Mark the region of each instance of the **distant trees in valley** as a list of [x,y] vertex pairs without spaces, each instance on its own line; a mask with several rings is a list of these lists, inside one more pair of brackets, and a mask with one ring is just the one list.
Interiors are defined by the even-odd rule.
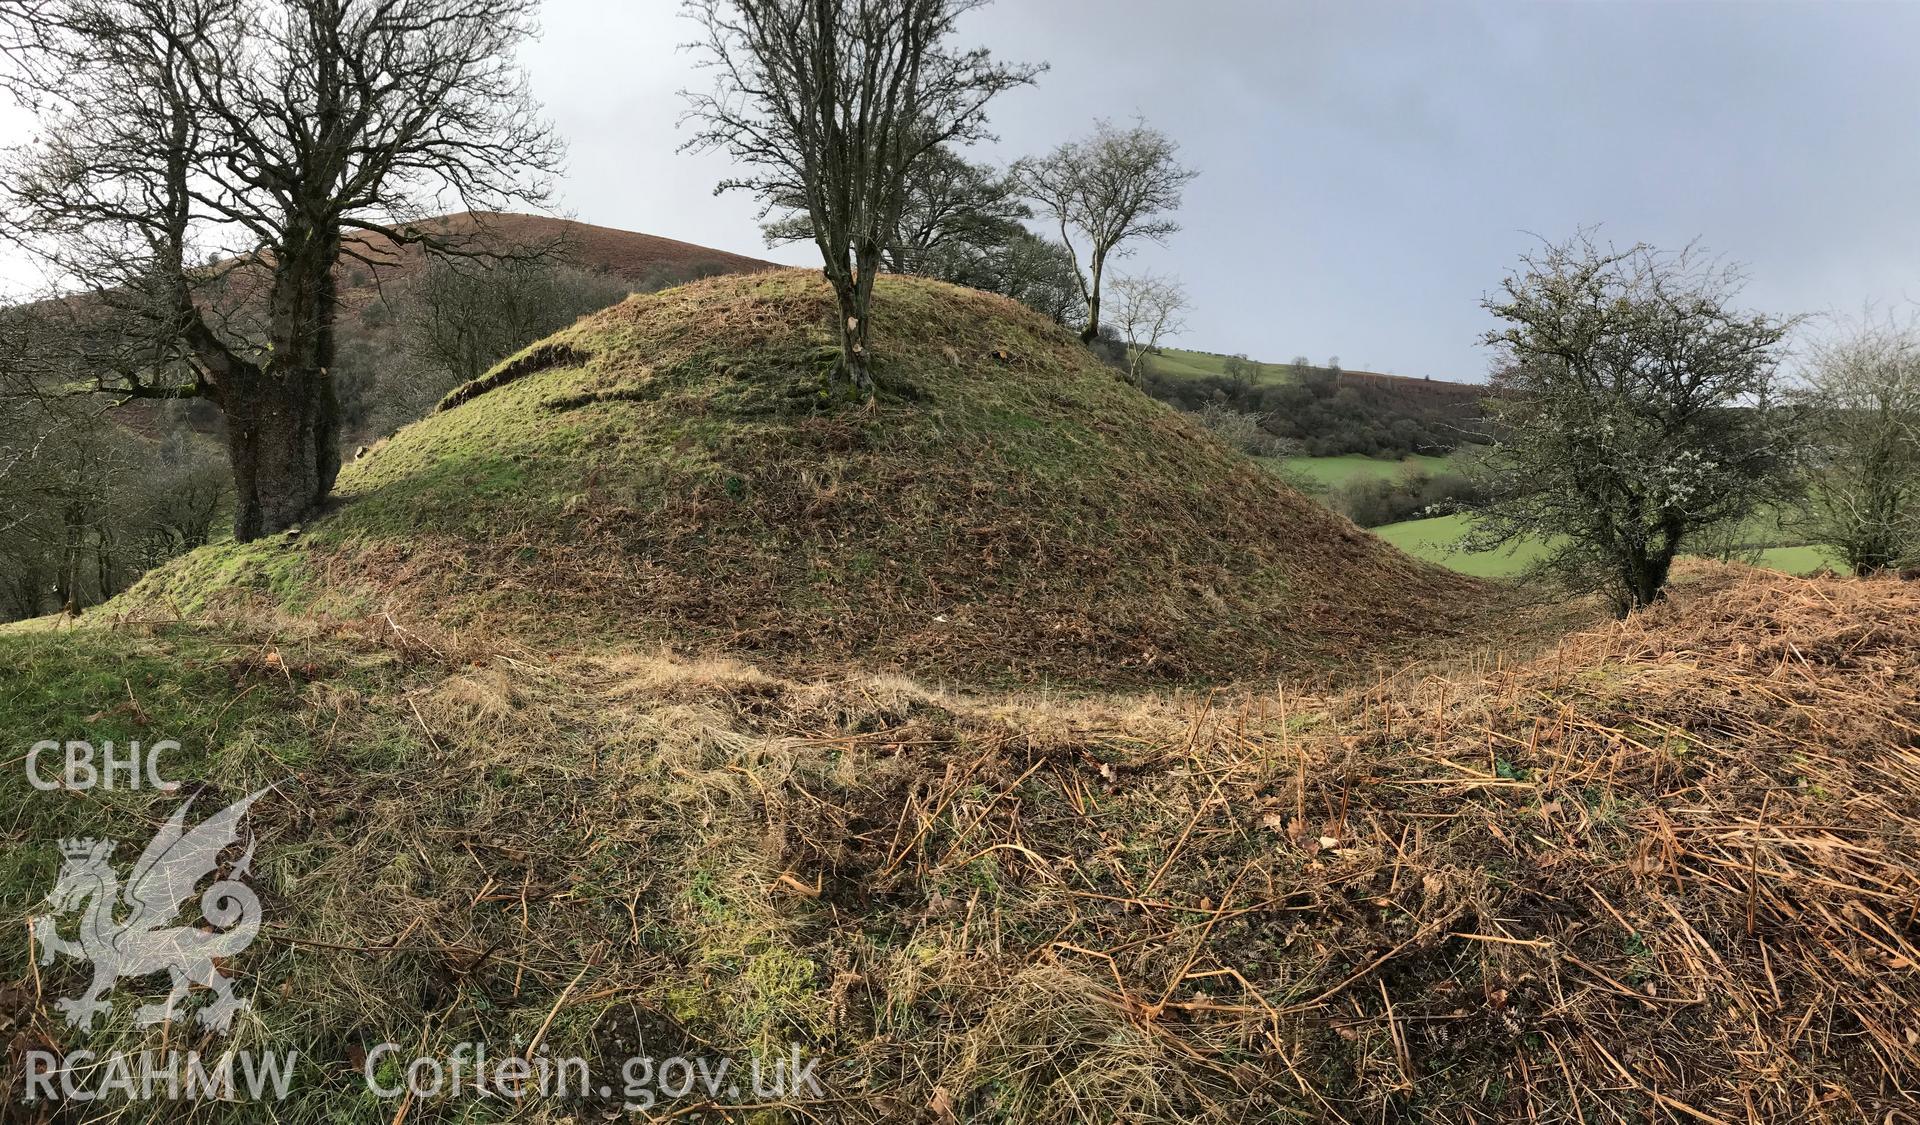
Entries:
[[1417,469],[1386,477],[1359,476],[1331,488],[1327,495],[1328,504],[1360,526],[1372,528],[1403,521],[1450,513],[1462,507],[1469,507],[1485,499],[1482,490],[1469,474],[1452,470],[1433,472]]
[[1203,405],[1189,415],[1195,423],[1231,446],[1251,456],[1266,457],[1282,455],[1288,451],[1287,447],[1266,428],[1264,416],[1254,413],[1245,413],[1220,404],[1210,402]]
[[1159,373],[1146,366],[1140,383],[1147,394],[1190,412],[1211,403],[1262,418],[1263,429],[1299,455],[1326,456],[1349,454],[1384,457],[1444,453],[1482,434],[1480,393],[1454,384],[1343,383],[1321,368],[1308,368],[1304,379],[1289,371],[1287,379],[1256,383],[1230,376],[1176,376]]
[[227,525],[232,479],[218,445],[177,421],[189,405],[172,401],[149,409],[155,437],[122,428],[94,403],[70,398],[0,393],[0,621],[88,607],[115,595],[148,569],[181,552],[203,545]]

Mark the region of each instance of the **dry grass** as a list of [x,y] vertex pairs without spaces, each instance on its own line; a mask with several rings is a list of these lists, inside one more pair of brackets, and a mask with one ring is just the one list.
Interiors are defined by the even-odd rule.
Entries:
[[[1906,1121],[1920,1087],[1920,665],[1920,589],[1894,582],[1811,581],[1709,567],[1670,606],[1582,634],[1533,659],[1319,695],[1273,690],[1082,698],[963,693],[867,674],[796,680],[722,658],[491,655],[476,637],[409,642],[378,621],[354,637],[278,638],[283,664],[320,670],[274,680],[275,704],[323,745],[258,813],[270,933],[243,965],[261,1005],[242,1042],[300,1044],[320,1060],[278,1120],[390,1119],[393,1108],[355,1100],[349,1066],[359,1042],[523,1041],[543,1025],[555,1053],[606,1051],[610,1026],[638,1020],[715,1051],[771,1051],[794,1039],[820,1055],[830,1099],[755,1112],[786,1120]],[[471,1104],[416,1103],[408,1121],[470,1119]],[[19,1026],[58,1044],[65,1033],[29,1004]],[[254,784],[248,761],[233,760],[222,786]],[[521,1107],[530,1118],[599,1110],[568,1105]],[[271,667],[249,667],[235,684],[268,683]]]

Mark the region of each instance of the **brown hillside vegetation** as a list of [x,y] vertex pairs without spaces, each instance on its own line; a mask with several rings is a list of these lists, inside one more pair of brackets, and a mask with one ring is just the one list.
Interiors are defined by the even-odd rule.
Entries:
[[[480,262],[489,254],[511,255],[537,252],[587,272],[610,275],[638,287],[658,287],[699,277],[777,269],[771,262],[672,239],[545,216],[499,213],[462,213],[423,220],[416,225]],[[361,315],[378,297],[401,298],[432,260],[421,244],[398,244],[365,232],[350,234],[335,273],[342,306],[338,330],[343,345],[370,344],[376,352],[393,352],[403,348],[393,327],[377,328]],[[207,297],[230,327],[242,330],[264,304],[269,275],[256,261],[242,258],[214,265],[219,281]],[[118,405],[113,416],[118,423],[146,438],[158,437],[161,425],[156,404],[136,400]],[[189,416],[189,425],[203,433],[219,432],[220,416],[210,408]],[[85,321],[87,301],[75,301],[70,315]]]
[[1476,400],[1488,394],[1487,385],[1344,369],[1337,374],[1336,381],[1344,385],[1377,387],[1398,392],[1405,395],[1452,399]]
[[[199,739],[213,721],[222,747],[199,766],[221,794],[277,785],[254,813],[271,934],[240,962],[258,1009],[240,1045],[300,1046],[311,1061],[277,1120],[390,1119],[394,1108],[355,1094],[357,1044],[545,1041],[551,1053],[599,1058],[641,1027],[652,1050],[776,1054],[797,1040],[819,1060],[824,1094],[760,1109],[778,1119],[820,1121],[1129,1121],[1900,1122],[1920,1088],[1920,834],[1920,587],[1700,567],[1671,604],[1580,635],[1531,663],[1383,681],[1332,696],[1266,691],[1074,701],[937,691],[889,676],[790,680],[732,662],[628,654],[554,659],[441,634],[274,619],[7,638],[5,736],[17,742],[54,714],[92,707],[110,728],[148,721]],[[135,839],[155,814],[142,793],[51,794],[0,792],[6,830],[37,841],[53,826]],[[80,1046],[31,999],[77,987],[79,967],[35,972],[7,945],[4,1025],[57,1051]],[[0,884],[7,913],[30,911],[54,861],[22,846]],[[198,1029],[131,1029],[128,1007],[88,1048],[192,1045]],[[473,1104],[452,1096],[412,1103],[407,1120],[455,1120]],[[598,1102],[518,1106],[525,1114],[599,1112]],[[698,1097],[656,1111],[698,1113]]]
[[[539,215],[465,212],[420,220],[402,229],[433,239],[449,257],[485,261],[495,257],[539,254],[587,271],[608,274],[638,284],[672,283],[702,276],[780,269],[772,262],[662,237]],[[401,286],[425,270],[434,257],[419,241],[397,242],[369,232],[348,232],[334,276],[348,311],[356,310],[382,289]],[[209,299],[225,312],[245,318],[264,297],[271,276],[259,257],[243,256],[209,265],[208,270],[221,283]]]
[[[467,250],[500,250],[551,247],[561,260],[583,269],[610,274],[633,282],[714,274],[752,272],[779,267],[768,261],[667,238],[547,216],[503,213],[461,213],[425,220],[413,225],[436,238]],[[396,245],[370,234],[358,234],[347,240],[350,251],[371,261],[370,279],[388,284],[411,276],[424,268],[429,256],[419,244]],[[352,275],[359,261],[343,261],[342,274]]]
[[883,278],[875,313],[881,399],[862,407],[828,396],[831,303],[825,282],[809,272],[785,271],[707,281],[630,300],[528,349],[342,474],[338,508],[298,540],[199,553],[150,576],[131,600],[150,607],[196,606],[213,591],[263,587],[279,600],[349,616],[375,611],[589,647],[659,641],[739,653],[787,670],[845,665],[971,678],[1114,683],[1227,679],[1287,672],[1348,673],[1411,644],[1451,633],[1486,603],[1481,586],[1406,557],[1312,502],[1130,387],[1046,319],[1002,298],[916,278]]

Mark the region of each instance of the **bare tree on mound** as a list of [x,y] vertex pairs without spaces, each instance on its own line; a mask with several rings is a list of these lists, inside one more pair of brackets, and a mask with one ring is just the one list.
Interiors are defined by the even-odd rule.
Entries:
[[997,64],[983,47],[955,53],[944,47],[960,17],[986,0],[688,0],[687,9],[703,30],[699,47],[718,76],[710,94],[687,93],[690,117],[701,124],[690,148],[723,150],[754,171],[743,178],[721,182],[717,190],[746,189],[758,195],[768,207],[791,206],[803,211],[839,304],[840,367],[861,394],[871,391],[868,346],[871,294],[885,255],[898,236],[913,168],[941,145],[968,144],[985,136],[986,103],[1007,89],[1032,82],[1041,66]]
[[[49,0],[34,11],[32,48],[11,74],[41,114],[41,136],[11,156],[6,193],[11,234],[39,255],[62,288],[93,293],[77,313],[97,391],[128,398],[206,398],[224,413],[237,496],[234,535],[243,542],[296,524],[328,496],[340,465],[339,407],[333,380],[337,262],[385,241],[435,243],[437,236],[407,222],[455,200],[474,212],[542,200],[560,148],[535,111],[511,54],[532,32],[534,0]],[[373,241],[342,239],[357,230]]]
[[[1110,257],[1126,253],[1127,242],[1140,238],[1160,242],[1180,228],[1167,214],[1179,208],[1185,187],[1199,174],[1177,162],[1178,144],[1163,133],[1140,122],[1125,130],[1100,120],[1092,137],[1063,144],[1048,155],[1018,162],[1012,172],[1022,192],[1058,225],[1061,240],[1072,254],[1087,314],[1081,335],[1083,342],[1091,342],[1099,335],[1103,277]],[[1085,264],[1074,242],[1076,230],[1085,249]]]
[[[1032,213],[1018,196],[1010,179],[987,164],[971,162],[944,146],[929,151],[914,163],[904,183],[903,203],[895,230],[887,239],[882,258],[883,268],[890,272],[933,277],[951,281],[951,262],[1005,244]],[[773,201],[779,217],[762,225],[768,246],[811,241],[814,229],[802,198]]]
[[1506,324],[1484,337],[1504,361],[1488,403],[1497,438],[1479,470],[1486,495],[1467,546],[1480,551],[1525,540],[1547,544],[1539,570],[1609,596],[1621,616],[1662,597],[1675,556],[1709,529],[1728,528],[1792,492],[1797,449],[1791,413],[1780,406],[1777,370],[1781,344],[1797,321],[1737,310],[1731,305],[1743,281],[1737,270],[1709,259],[1692,247],[1671,255],[1641,244],[1622,250],[1598,245],[1586,233],[1523,258],[1522,266],[1484,306]]
[[1114,286],[1116,297],[1115,322],[1127,346],[1128,377],[1137,387],[1142,381],[1142,367],[1147,354],[1158,349],[1164,336],[1181,331],[1183,324],[1181,314],[1189,305],[1185,289],[1176,279],[1146,273],[1117,279]]

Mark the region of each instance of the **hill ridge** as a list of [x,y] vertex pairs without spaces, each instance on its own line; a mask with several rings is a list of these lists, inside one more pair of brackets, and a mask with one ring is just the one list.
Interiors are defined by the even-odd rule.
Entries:
[[[581,221],[573,218],[522,213],[469,211],[446,214],[399,225],[425,229],[444,237],[471,239],[482,245],[504,247],[558,245],[561,258],[569,264],[634,281],[645,281],[671,270],[690,271],[672,280],[686,280],[709,273],[753,272],[784,267],[770,261],[673,238]],[[350,239],[348,247],[370,258],[376,279],[387,283],[420,269],[426,258],[426,250],[418,244],[395,244],[367,231]]]

